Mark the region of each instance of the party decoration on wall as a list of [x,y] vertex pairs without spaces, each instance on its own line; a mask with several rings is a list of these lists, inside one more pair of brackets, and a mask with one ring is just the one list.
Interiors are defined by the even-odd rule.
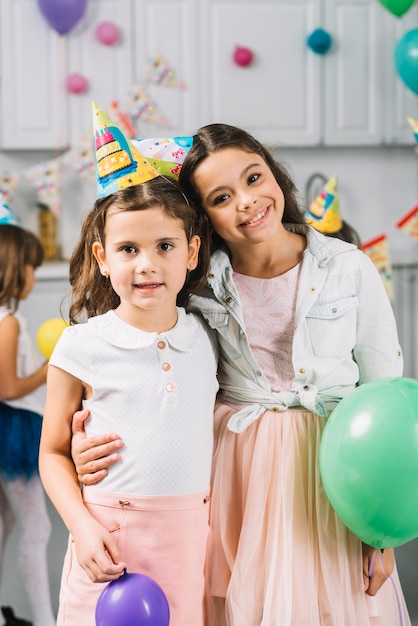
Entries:
[[159,176],[159,174],[124,135],[120,129],[111,121],[94,101],[92,105],[97,177],[97,198],[105,197],[119,190],[140,184]]
[[129,92],[127,100],[127,109],[129,114],[132,119],[157,124],[161,126],[167,126],[167,121],[164,116],[157,114],[158,109],[144,88],[140,85],[134,85]]
[[412,6],[415,2],[415,0],[379,0],[382,5],[391,12],[395,16],[399,17],[405,14]]
[[75,170],[83,179],[89,183],[96,183],[95,159],[93,149],[93,143],[91,140],[91,133],[89,132],[84,134],[76,144],[62,157],[62,161],[65,166],[68,166]]
[[5,200],[6,202],[10,202],[12,199],[21,177],[20,173],[18,171],[4,170],[0,172],[0,192]]
[[55,215],[59,214],[61,199],[61,191],[62,165],[60,159],[45,162],[31,168],[27,173],[27,177],[37,190],[39,201],[49,206]]
[[125,113],[121,111],[118,101],[113,101],[110,105],[108,110],[108,114],[111,119],[117,122],[123,132],[127,137],[132,138],[136,136],[136,128],[132,123],[129,116]]
[[340,212],[339,198],[337,178],[335,175],[329,179],[320,193],[310,205],[304,216],[306,222],[320,232],[327,234],[335,233],[341,230],[342,226],[342,220]]
[[250,48],[242,46],[236,46],[233,55],[233,59],[235,64],[240,67],[246,67],[250,66],[253,62],[254,58],[254,53]]
[[68,322],[61,318],[53,318],[44,322],[39,328],[36,335],[36,342],[39,352],[43,355],[45,359],[49,360],[58,341],[64,329],[69,325]]
[[192,146],[193,140],[193,136],[183,136],[185,137],[163,138],[150,138],[146,139],[132,140],[132,143],[149,163],[162,175],[169,176],[177,180],[186,155]]
[[6,202],[5,198],[0,194],[0,225],[11,225],[20,226],[20,223],[14,215]]
[[37,0],[41,12],[49,25],[61,35],[67,34],[79,21],[83,16],[85,12],[87,4],[87,0]]
[[86,78],[82,74],[78,73],[73,73],[68,76],[66,86],[67,84],[67,92],[74,94],[81,94],[86,92],[88,86],[88,82]]
[[120,39],[120,30],[118,26],[111,22],[106,21],[100,23],[97,27],[95,33],[96,38],[100,43],[104,45],[111,46],[117,43]]
[[328,52],[332,45],[332,38],[330,34],[322,28],[318,28],[313,31],[307,38],[307,45],[314,53],[322,55]]
[[417,205],[396,223],[396,227],[407,234],[418,240],[418,205]]
[[95,612],[95,620],[96,626],[168,626],[170,621],[170,611],[168,601],[162,588],[154,579],[142,574],[130,574],[125,572],[119,579],[112,581],[105,587],[98,599]]
[[418,120],[410,116],[407,117],[408,121],[413,131],[416,142],[418,143]]
[[162,54],[156,54],[154,57],[148,60],[148,69],[146,77],[146,82],[180,89],[185,89],[185,83],[177,79],[176,73]]
[[418,27],[405,33],[398,42],[395,47],[394,57],[395,67],[399,76],[407,87],[414,93],[418,95]]
[[382,279],[388,295],[391,301],[395,300],[393,285],[393,273],[389,255],[388,243],[386,234],[382,234],[364,243],[359,248],[368,255],[376,266]]
[[378,380],[362,384],[341,401],[329,417],[321,439],[319,461],[321,475],[326,493],[336,512],[349,529],[366,544],[382,549],[396,547],[413,539],[418,536],[418,380],[399,377]]

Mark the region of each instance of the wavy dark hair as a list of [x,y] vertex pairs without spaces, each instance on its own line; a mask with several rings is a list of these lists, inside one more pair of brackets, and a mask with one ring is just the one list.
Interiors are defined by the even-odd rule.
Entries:
[[[214,122],[199,129],[193,139],[193,145],[185,159],[180,173],[179,182],[184,192],[196,206],[201,214],[205,212],[202,205],[202,198],[194,180],[194,173],[199,165],[210,155],[227,148],[237,148],[249,153],[258,154],[267,164],[283,192],[285,201],[284,212],[282,220],[283,224],[305,224],[302,211],[297,200],[297,189],[290,175],[285,167],[276,161],[270,151],[254,137],[244,130],[234,126]],[[225,246],[225,242],[216,232],[212,232],[211,241],[211,251]]]
[[88,318],[116,308],[120,303],[120,298],[113,289],[110,281],[101,274],[98,264],[92,253],[93,242],[99,241],[104,246],[106,219],[109,211],[141,211],[160,206],[169,217],[181,220],[189,243],[193,235],[199,235],[201,239],[198,264],[196,268],[190,272],[184,286],[177,297],[177,306],[187,305],[189,294],[199,290],[205,283],[210,260],[209,237],[209,220],[204,214],[199,214],[182,192],[178,183],[161,175],[149,181],[121,190],[96,201],[93,208],[84,220],[79,238],[70,261],[70,282],[72,289],[69,311],[70,324],[75,324]]
[[43,263],[44,257],[44,250],[41,241],[34,233],[19,226],[2,224],[0,226],[0,305],[8,307],[13,311],[17,310],[20,299],[26,283],[25,266],[29,265],[35,268],[39,267]]

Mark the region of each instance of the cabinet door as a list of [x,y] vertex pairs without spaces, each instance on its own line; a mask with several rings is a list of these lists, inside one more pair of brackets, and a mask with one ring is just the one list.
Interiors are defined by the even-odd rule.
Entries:
[[325,82],[323,90],[324,104],[324,143],[328,145],[370,145],[382,143],[383,138],[383,129],[384,111],[386,103],[382,87],[384,60],[382,52],[384,43],[383,20],[384,16],[377,0],[324,0],[326,28],[333,36],[333,46],[326,59],[325,70]]
[[[198,0],[135,0],[135,38],[133,44],[133,51],[136,67],[136,81],[144,90],[145,96],[155,109],[154,121],[150,120],[145,122],[139,117],[139,136],[146,137],[173,136],[193,134],[199,125],[198,106],[200,76],[197,69],[201,44],[196,15]],[[161,74],[161,80],[157,83],[157,74]]]
[[[308,34],[320,25],[320,0],[205,0],[200,0],[201,102],[202,123],[222,122],[242,127],[253,133],[262,141],[273,144],[311,145],[320,141],[320,68],[322,59],[310,51],[306,42]],[[232,59],[236,45],[250,48],[255,56],[253,63],[246,67],[237,66]]]
[[408,121],[408,115],[418,119],[418,95],[408,89],[396,72],[394,60],[394,51],[398,42],[407,31],[417,28],[418,20],[418,5],[415,4],[403,17],[398,18],[387,12],[386,19],[387,44],[385,51],[385,81],[384,79],[386,110],[386,129],[385,138],[387,143],[396,144],[415,144],[414,134]]
[[[84,94],[67,94],[69,116],[70,138],[72,146],[86,132],[92,133],[92,122],[91,103],[93,99],[106,112],[113,101],[118,101],[121,109],[125,108],[126,101],[134,80],[133,32],[132,28],[133,14],[133,0],[89,0],[86,13],[76,28],[69,35],[68,73],[80,73],[88,80],[88,88]],[[111,22],[120,29],[120,39],[116,44],[108,46],[99,42],[94,34],[100,22]]]
[[1,106],[0,123],[0,146],[4,149],[58,149],[67,146],[68,142],[66,123],[66,99],[62,83],[66,74],[66,40],[58,35],[45,21],[35,0],[0,0],[0,37],[2,74],[0,97]]

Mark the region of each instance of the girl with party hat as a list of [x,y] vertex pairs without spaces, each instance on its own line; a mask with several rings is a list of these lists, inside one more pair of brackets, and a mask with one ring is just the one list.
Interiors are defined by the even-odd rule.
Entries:
[[[213,438],[213,412],[217,388],[217,348],[201,317],[184,311],[188,296],[203,284],[207,274],[209,256],[207,218],[198,215],[178,186],[178,182],[160,175],[94,103],[93,110],[96,143],[98,199],[83,223],[80,238],[70,261],[70,280],[72,287],[71,326],[64,331],[50,359],[46,405],[40,451],[40,471],[45,488],[70,532],[62,576],[57,626],[94,626],[96,603],[107,582],[119,578],[123,572],[144,574],[155,580],[165,592],[171,612],[170,626],[204,626],[204,563],[208,529],[209,488]],[[119,430],[126,444],[121,452],[122,463],[97,486],[80,488],[70,452],[72,415],[81,405],[91,411],[86,430],[92,435]]]
[[[44,252],[40,241],[36,235],[22,228],[6,203],[0,201],[0,443],[0,570],[6,542],[17,519],[20,533],[18,544],[17,561],[28,600],[34,626],[55,626],[55,620],[51,602],[47,561],[47,549],[51,526],[46,507],[45,497],[38,471],[38,457],[40,436],[45,397],[45,386],[48,364],[39,362],[28,333],[26,320],[18,311],[19,303],[30,295],[35,283],[35,269],[43,263]],[[7,606],[0,609],[0,626],[29,626],[30,622],[16,617],[12,608]]]

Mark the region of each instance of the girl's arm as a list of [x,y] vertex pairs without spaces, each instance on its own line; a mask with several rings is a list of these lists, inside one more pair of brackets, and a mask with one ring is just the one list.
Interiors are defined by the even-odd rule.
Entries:
[[120,562],[119,550],[114,539],[108,531],[93,518],[85,506],[70,452],[72,414],[79,408],[83,394],[83,386],[80,380],[58,368],[50,366],[48,371],[47,396],[42,431],[39,458],[39,468],[42,481],[48,495],[73,537],[78,561],[93,582],[103,582],[118,578],[123,572],[125,564]]
[[11,400],[25,396],[32,392],[46,382],[48,365],[45,363],[35,372],[30,376],[19,378],[17,374],[18,342],[20,329],[17,319],[13,315],[9,315],[4,318],[0,324],[0,400],[6,401]]
[[84,426],[85,421],[90,414],[87,410],[75,412],[72,422],[72,432],[71,453],[78,477],[78,480],[85,485],[91,485],[100,482],[107,474],[107,468],[119,460],[120,456],[117,452],[123,445],[122,440],[114,433],[99,435],[87,438]]

